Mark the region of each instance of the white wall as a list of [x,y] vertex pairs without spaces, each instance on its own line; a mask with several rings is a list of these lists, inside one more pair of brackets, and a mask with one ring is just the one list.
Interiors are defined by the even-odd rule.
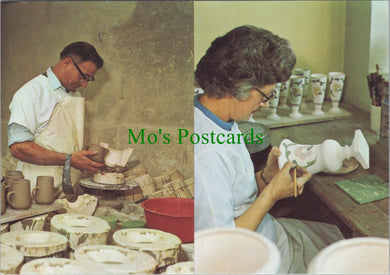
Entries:
[[372,1],[371,6],[371,22],[370,45],[370,52],[369,67],[369,71],[372,72],[376,71],[375,65],[378,64],[380,68],[380,74],[389,74],[389,5],[388,1]]

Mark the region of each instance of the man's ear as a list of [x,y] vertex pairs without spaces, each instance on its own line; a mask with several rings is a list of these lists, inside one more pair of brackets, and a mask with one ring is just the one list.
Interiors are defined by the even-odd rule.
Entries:
[[73,65],[72,62],[72,61],[71,57],[64,57],[64,58],[59,60],[59,64],[61,65],[62,70],[66,70],[68,68]]
[[64,57],[61,61],[65,64],[71,64],[72,62],[72,58],[68,56],[66,57]]

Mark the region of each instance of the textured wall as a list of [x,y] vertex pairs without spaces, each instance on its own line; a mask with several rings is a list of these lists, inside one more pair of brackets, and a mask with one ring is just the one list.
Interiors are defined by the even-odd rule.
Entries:
[[[296,68],[310,69],[312,73],[327,73],[331,71],[342,71],[344,59],[345,2],[346,1],[196,1],[194,5],[194,36],[195,40],[194,59],[196,65],[214,39],[239,26],[248,24],[267,29],[276,34],[290,41],[297,58]],[[308,92],[307,99],[312,100],[312,95]],[[209,24],[213,24],[213,29],[209,28]]]
[[[195,65],[204,54],[210,44],[216,37],[224,34],[234,28],[242,25],[249,24],[267,29],[280,36],[289,40],[297,57],[297,67],[302,67],[310,69],[314,72],[326,73],[332,70],[343,70],[345,15],[345,1],[196,1],[194,5]],[[213,28],[208,27],[212,24]]]
[[[224,34],[235,27],[246,24],[250,24],[267,29],[289,40],[297,57],[297,67],[312,69],[312,73],[327,73],[331,71],[344,71],[347,75],[342,100],[365,111],[369,111],[370,101],[367,85],[366,76],[368,72],[369,53],[370,45],[379,44],[384,50],[389,48],[388,43],[388,35],[379,37],[377,33],[385,33],[384,29],[376,30],[370,29],[371,17],[371,5],[380,3],[381,12],[374,10],[372,16],[381,22],[386,21],[382,14],[388,14],[388,5],[382,3],[388,1],[363,1],[196,1],[194,5],[194,56],[195,66],[216,37]],[[386,58],[386,54],[375,53]],[[378,63],[386,64],[386,60]],[[381,71],[387,72],[388,68]],[[311,93],[307,97],[311,99]]]
[[346,78],[343,97],[345,101],[369,113],[371,101],[369,94],[366,76],[369,72],[370,31],[371,11],[371,1],[347,1],[346,20],[345,50],[344,65],[346,73]]
[[[171,166],[176,166],[187,178],[193,174],[193,147],[189,142],[179,145],[173,141],[178,127],[193,130],[193,3],[173,1],[165,2],[144,2],[126,1],[112,2],[54,1],[52,2],[26,2],[2,3],[1,19],[2,23],[1,82],[2,156],[7,154],[6,126],[9,116],[8,106],[15,91],[27,81],[56,63],[63,47],[69,43],[80,40],[87,41],[94,45],[105,61],[104,67],[95,74],[96,81],[80,91],[86,99],[86,121],[85,138],[86,143],[106,142],[115,148],[121,149],[131,146],[135,149],[132,159],[141,161],[149,167],[151,174],[157,175]],[[129,127],[136,133],[142,128],[148,133],[161,129],[165,133],[171,133],[172,141],[168,146],[159,141],[153,145],[144,144],[128,145],[128,131]]]

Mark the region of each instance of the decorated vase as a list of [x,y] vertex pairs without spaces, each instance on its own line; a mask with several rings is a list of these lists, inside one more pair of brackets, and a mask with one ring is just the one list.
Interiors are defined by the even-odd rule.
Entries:
[[288,109],[287,101],[290,85],[291,80],[290,79],[285,82],[282,82],[280,87],[279,100],[279,108],[282,109]]
[[299,108],[302,101],[303,90],[304,88],[305,80],[304,76],[294,75],[293,74],[290,78],[291,81],[290,86],[290,92],[289,94],[290,102],[292,106],[292,111],[289,115],[289,117],[295,118],[299,118],[303,115],[299,112]]
[[320,144],[314,145],[299,144],[287,139],[283,139],[279,147],[281,154],[278,160],[280,170],[288,160],[294,165],[302,167],[312,174],[316,174],[323,171],[334,172],[341,168],[344,160],[353,157],[361,164],[364,169],[369,169],[369,147],[361,131],[362,130],[355,130],[354,138],[351,146],[346,145],[342,147],[338,142],[332,139],[327,139]]
[[269,114],[266,118],[269,120],[279,120],[280,118],[280,117],[276,112],[278,106],[280,93],[281,83],[277,83],[274,89],[276,91],[276,95],[271,99],[270,98],[268,106],[269,108]]
[[345,78],[345,74],[341,72],[329,72],[328,76],[329,78],[329,88],[330,98],[332,102],[332,106],[329,112],[334,113],[341,112],[340,108],[339,107],[339,103],[341,99]]
[[327,76],[324,74],[312,74],[311,77],[311,87],[313,99],[314,107],[313,115],[321,115],[325,113],[322,111],[322,107],[324,100],[325,95],[327,80]]

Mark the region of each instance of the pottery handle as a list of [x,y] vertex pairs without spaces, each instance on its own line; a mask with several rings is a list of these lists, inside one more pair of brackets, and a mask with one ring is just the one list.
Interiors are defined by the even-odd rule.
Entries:
[[11,198],[14,194],[15,196],[15,191],[11,191],[7,193],[7,202],[12,206],[13,206]]
[[36,201],[36,195],[37,191],[39,188],[39,186],[37,186],[33,188],[32,192],[32,196],[35,201]]

